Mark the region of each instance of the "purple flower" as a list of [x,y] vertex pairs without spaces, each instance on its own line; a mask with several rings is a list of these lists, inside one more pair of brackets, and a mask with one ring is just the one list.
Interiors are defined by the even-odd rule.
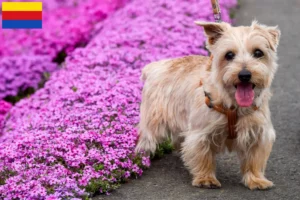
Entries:
[[42,79],[45,72],[52,72],[58,68],[58,64],[52,61],[62,62],[65,56],[71,53],[75,48],[84,46],[95,33],[94,32],[97,23],[103,20],[110,14],[125,4],[128,0],[89,0],[85,1],[71,0],[64,1],[52,0],[43,1],[43,29],[32,30],[18,29],[0,29],[0,74],[4,76],[0,76],[0,99],[10,95],[15,96],[20,90],[22,91],[30,87],[37,88],[38,84]]
[[[5,116],[5,121],[0,142],[0,180],[5,181],[0,187],[0,198],[15,199],[47,199],[80,198],[85,197],[94,192],[99,191],[106,193],[115,188],[125,179],[142,175],[143,169],[150,166],[149,157],[134,152],[137,139],[137,133],[136,126],[139,121],[139,112],[142,84],[139,79],[141,74],[141,68],[150,62],[155,60],[193,54],[207,55],[204,46],[205,39],[202,30],[193,24],[193,20],[213,20],[210,0],[159,0],[155,1],[133,0],[101,23],[93,22],[95,37],[83,48],[78,48],[68,56],[64,67],[53,72],[45,87],[39,90],[30,97],[19,101]],[[235,0],[220,0],[224,20],[229,21],[229,8],[237,4]],[[96,0],[88,6],[80,8],[92,15],[99,15]],[[58,35],[64,38],[68,30],[59,29]],[[76,27],[78,31],[87,30],[87,27]],[[90,25],[78,19],[81,25]]]
[[0,100],[0,136],[1,134],[4,123],[6,113],[11,109],[12,105],[9,103],[3,100]]

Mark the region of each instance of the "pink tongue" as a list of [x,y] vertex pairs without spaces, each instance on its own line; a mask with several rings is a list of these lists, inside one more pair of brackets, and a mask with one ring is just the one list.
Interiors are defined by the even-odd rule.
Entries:
[[254,98],[254,90],[252,88],[252,83],[239,83],[237,86],[237,90],[235,94],[235,97],[237,102],[239,106],[244,107],[248,107],[252,105]]

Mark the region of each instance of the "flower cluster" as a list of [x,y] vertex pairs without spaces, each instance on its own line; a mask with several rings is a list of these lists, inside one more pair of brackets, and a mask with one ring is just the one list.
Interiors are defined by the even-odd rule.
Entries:
[[[38,83],[41,79],[43,72],[52,72],[55,68],[51,62],[61,62],[65,56],[71,52],[77,47],[82,47],[88,42],[89,38],[93,36],[95,28],[95,24],[104,19],[111,13],[124,5],[127,0],[99,0],[77,1],[73,0],[65,1],[51,0],[53,1],[44,1],[43,22],[43,28],[29,30],[25,29],[13,30],[2,29],[0,32],[0,70],[5,72],[11,78],[3,81],[2,90],[0,87],[0,100],[8,94],[16,95],[18,91],[24,89],[28,86],[36,88]],[[46,60],[42,67],[39,65],[40,60]],[[24,72],[24,65],[31,68]],[[28,79],[28,77],[34,77],[34,79]],[[28,84],[23,85],[24,82]],[[2,91],[4,87],[5,92]],[[40,56],[44,56],[42,59]]]
[[22,91],[30,87],[37,89],[37,87],[42,77],[42,74],[48,72],[52,72],[57,69],[57,64],[53,63],[51,58],[48,56],[43,56],[35,55],[27,56],[22,55],[18,56],[8,56],[0,59],[0,100],[7,96],[14,96],[18,91],[18,89]]
[[1,134],[1,129],[3,128],[3,124],[5,117],[6,113],[11,109],[12,105],[9,103],[2,100],[0,100],[0,136]]
[[[141,69],[145,64],[155,60],[192,54],[207,54],[204,47],[205,39],[202,30],[193,24],[194,19],[213,21],[210,0],[159,0],[155,1],[133,0],[102,23],[95,24],[97,34],[89,44],[84,48],[77,49],[67,57],[66,65],[61,69],[54,72],[45,86],[30,97],[19,102],[9,111],[0,141],[0,198],[17,199],[45,199],[80,198],[98,191],[106,192],[117,187],[131,177],[141,176],[144,168],[150,165],[149,157],[134,153],[137,136],[136,126],[139,120],[139,107],[141,99],[142,84],[139,80]],[[236,4],[235,0],[220,0],[224,20],[229,21],[229,8]]]

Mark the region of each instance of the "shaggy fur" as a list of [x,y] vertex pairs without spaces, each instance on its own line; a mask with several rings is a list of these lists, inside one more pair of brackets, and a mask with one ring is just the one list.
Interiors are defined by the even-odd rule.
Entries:
[[[236,151],[241,161],[241,171],[243,175],[243,182],[249,189],[264,189],[272,187],[273,183],[265,178],[264,173],[266,165],[275,137],[275,131],[271,122],[269,106],[270,92],[270,87],[277,68],[277,59],[276,50],[279,42],[280,32],[276,27],[269,27],[261,25],[254,21],[251,26],[232,27],[229,23],[217,23],[195,22],[203,27],[207,37],[207,47],[213,55],[213,59],[211,63],[209,57],[197,56],[189,56],[180,58],[164,60],[151,63],[143,69],[142,78],[145,82],[142,95],[141,111],[139,129],[139,140],[135,151],[155,152],[157,145],[169,136],[173,142],[181,144],[182,160],[193,176],[192,185],[208,188],[217,188],[222,186],[215,176],[216,163],[215,158],[216,154],[222,152],[230,146],[230,150]],[[255,85],[253,105],[256,105],[259,109],[255,111],[250,107],[240,107],[235,99],[236,87],[239,82],[238,74],[244,67],[252,73],[251,83]],[[237,136],[236,140],[228,140],[227,123],[226,116],[208,107],[205,103],[204,91],[210,93],[214,104],[221,104],[225,107],[229,108],[233,106],[237,108],[238,120],[236,126]],[[252,53],[259,48],[265,55],[260,58],[255,58]],[[225,59],[225,54],[230,51],[236,54],[233,60],[229,61]]]

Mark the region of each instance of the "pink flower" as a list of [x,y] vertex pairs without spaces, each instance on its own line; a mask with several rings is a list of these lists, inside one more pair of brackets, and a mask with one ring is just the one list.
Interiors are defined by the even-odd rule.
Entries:
[[[201,29],[193,24],[194,19],[213,20],[210,0],[158,0],[154,1],[132,0],[129,4],[101,22],[87,20],[80,15],[73,16],[78,25],[72,23],[71,19],[61,22],[57,24],[71,24],[69,28],[64,29],[60,27],[50,35],[44,35],[42,40],[38,40],[32,48],[39,52],[43,50],[48,54],[53,55],[66,44],[72,49],[75,41],[90,40],[90,34],[84,34],[92,30],[94,36],[86,47],[78,48],[68,55],[65,65],[59,70],[54,71],[43,88],[39,90],[28,98],[23,99],[10,109],[6,117],[0,140],[0,179],[5,182],[0,188],[0,199],[49,199],[82,198],[97,190],[105,193],[123,180],[133,175],[138,176],[142,175],[143,169],[150,166],[149,157],[141,154],[136,155],[134,151],[137,138],[136,126],[139,121],[139,112],[142,84],[139,79],[142,67],[155,60],[193,54],[200,54],[207,55],[204,46],[205,38]],[[101,16],[99,5],[106,11],[112,11],[111,5],[104,2],[115,2],[113,9],[123,0],[106,0],[98,4],[96,0],[88,0],[86,5],[76,9],[87,12],[89,16]],[[237,4],[235,0],[220,0],[224,20],[229,21],[229,8]],[[48,48],[45,38],[56,38],[53,48]],[[19,45],[15,49],[33,50],[25,45],[31,42],[26,40],[25,44]],[[68,9],[73,9],[72,5],[68,4]],[[9,80],[14,79],[8,75]]]

